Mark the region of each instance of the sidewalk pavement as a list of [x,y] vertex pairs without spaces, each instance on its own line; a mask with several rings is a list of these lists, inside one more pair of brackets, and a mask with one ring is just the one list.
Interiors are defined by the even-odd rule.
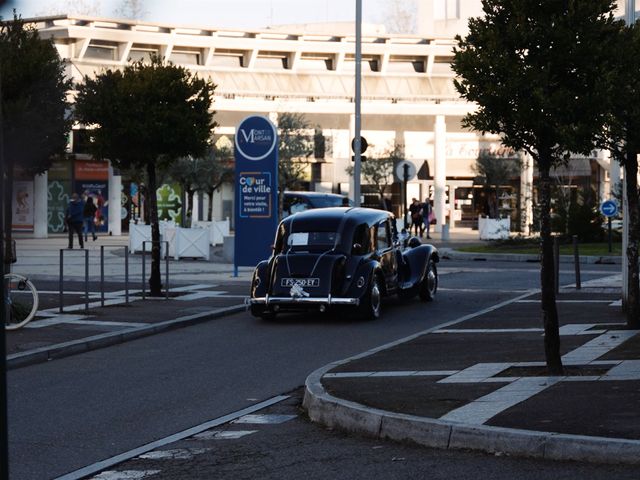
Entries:
[[[441,326],[320,368],[306,379],[304,406],[312,420],[333,427],[386,439],[409,441],[431,447],[480,450],[492,453],[590,462],[640,464],[640,424],[637,406],[640,400],[640,331],[626,329],[620,306],[621,275],[613,275],[602,280],[583,283],[583,289],[564,288],[558,296],[562,356],[565,375],[552,377],[546,374],[539,293],[531,292]],[[190,284],[172,288],[170,300],[154,299],[125,304],[121,283],[108,283],[107,307],[99,307],[99,294],[93,291],[90,311],[85,313],[76,282],[66,296],[78,301],[65,300],[65,314],[56,313],[55,292],[42,292],[45,319],[33,322],[25,328],[7,334],[8,364],[12,368],[113,344],[164,330],[241,311],[248,291],[250,268],[233,278],[232,267],[217,260],[213,262],[183,262],[173,265]],[[18,243],[18,250],[29,253],[19,266],[35,269],[46,278],[55,262],[50,250],[33,241]],[[83,268],[74,266],[80,279]],[[434,238],[442,250],[446,243]],[[472,243],[473,237],[457,241]]]

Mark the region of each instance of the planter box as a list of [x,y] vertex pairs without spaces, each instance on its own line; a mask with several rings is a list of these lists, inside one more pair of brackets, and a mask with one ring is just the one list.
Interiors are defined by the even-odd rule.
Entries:
[[[129,228],[129,253],[139,253],[143,251],[143,242],[150,241],[152,240],[151,225],[130,223]],[[166,240],[165,235],[166,224],[164,222],[160,222],[160,240]],[[166,245],[162,243],[161,252],[162,257],[166,256]],[[146,244],[146,250],[148,253],[151,249],[151,244]]]
[[186,228],[176,227],[174,228],[165,228],[165,238],[169,243],[169,255],[178,260],[185,257],[192,258],[203,258],[206,260],[210,260],[210,247],[209,230],[200,228]]
[[230,222],[228,218],[226,220],[209,222],[207,221],[193,221],[193,228],[209,229],[209,234],[210,242],[212,246],[219,245],[223,244],[224,236],[228,236],[230,231]]
[[478,219],[479,238],[483,240],[508,239],[510,235],[510,218],[495,219],[480,217]]

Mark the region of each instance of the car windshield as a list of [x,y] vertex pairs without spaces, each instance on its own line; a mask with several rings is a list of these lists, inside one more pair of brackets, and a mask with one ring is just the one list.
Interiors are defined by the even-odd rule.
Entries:
[[292,251],[327,251],[333,248],[336,242],[337,232],[311,231],[306,232],[294,232],[290,234],[287,239],[287,245],[286,249]]
[[313,207],[317,208],[338,207],[343,206],[343,197],[334,197],[330,196],[324,197],[316,197],[311,200]]

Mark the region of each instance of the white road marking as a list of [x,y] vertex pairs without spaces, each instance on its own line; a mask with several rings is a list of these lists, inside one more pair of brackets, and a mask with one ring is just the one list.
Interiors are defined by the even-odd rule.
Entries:
[[89,480],[136,480],[151,476],[161,472],[158,470],[147,470],[141,471],[129,470],[124,471],[106,471],[96,476],[93,477]]
[[95,320],[85,320],[86,316],[64,316],[60,316],[40,321],[31,322],[24,327],[27,328],[41,328],[59,324],[91,325],[95,326],[140,327],[148,325],[150,323],[132,322],[119,322]]
[[562,362],[567,365],[587,364],[604,355],[640,332],[637,330],[619,330],[606,333],[595,338],[574,350],[566,354],[562,358]]
[[489,394],[459,408],[455,409],[440,417],[441,420],[458,422],[477,425],[481,425],[490,419],[505,410],[515,405],[524,401],[560,381],[562,377],[532,377],[528,378],[521,378]]
[[78,480],[101,471],[112,466],[123,462],[164,446],[195,435],[224,424],[280,402],[290,397],[286,395],[280,395],[243,409],[238,411],[198,425],[169,436],[144,445],[115,456],[87,466],[59,477],[55,480]]
[[512,363],[479,363],[460,371],[455,374],[440,380],[436,383],[478,383],[483,381],[488,378],[492,377],[510,367]]
[[620,364],[608,371],[601,379],[607,381],[615,381],[620,380],[624,381],[631,380],[640,380],[640,360],[623,360]]
[[148,452],[139,456],[138,458],[156,460],[170,460],[174,459],[181,460],[187,460],[192,458],[196,455],[199,455],[210,450],[205,448],[195,448],[191,449],[181,449],[159,450]]
[[233,421],[232,423],[239,424],[280,424],[290,420],[296,418],[296,415],[272,414],[249,414],[251,415],[246,415]]
[[226,431],[212,430],[195,435],[194,438],[201,440],[225,440],[238,439],[251,434],[258,432],[257,430],[246,430]]
[[329,373],[324,375],[323,378],[348,378],[371,377],[408,377],[431,376],[451,376],[459,372],[455,370],[450,370],[446,371],[396,371],[374,372],[347,372]]

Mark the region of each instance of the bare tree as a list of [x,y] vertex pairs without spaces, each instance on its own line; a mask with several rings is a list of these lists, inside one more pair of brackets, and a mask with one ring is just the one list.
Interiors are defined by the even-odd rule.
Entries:
[[44,10],[38,11],[34,14],[37,16],[58,15],[71,14],[93,16],[101,16],[101,0],[62,0],[55,3],[49,4]]
[[141,20],[146,16],[148,12],[145,8],[145,4],[144,0],[122,0],[119,6],[116,8],[115,13],[118,17],[120,17],[137,20]]
[[384,12],[383,23],[389,33],[412,34],[416,32],[417,0],[388,0],[387,7]]

